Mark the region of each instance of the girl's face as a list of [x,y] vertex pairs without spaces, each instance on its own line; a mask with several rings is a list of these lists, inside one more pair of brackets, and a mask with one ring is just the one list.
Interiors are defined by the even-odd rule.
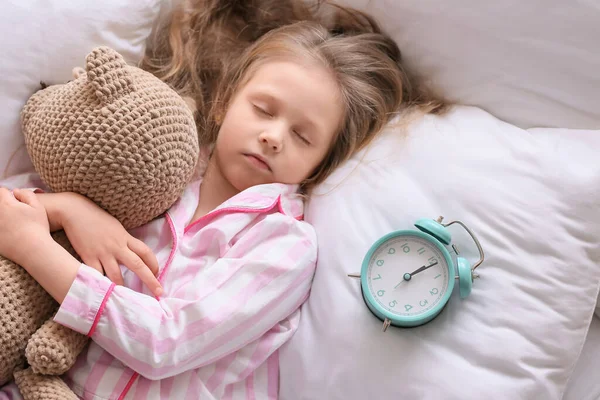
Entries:
[[213,155],[215,164],[223,178],[239,191],[258,184],[273,183],[298,184],[311,175],[327,154],[341,124],[343,113],[343,105],[339,89],[329,72],[321,67],[309,67],[287,61],[272,61],[260,66],[245,85],[241,87],[232,99],[221,126]]

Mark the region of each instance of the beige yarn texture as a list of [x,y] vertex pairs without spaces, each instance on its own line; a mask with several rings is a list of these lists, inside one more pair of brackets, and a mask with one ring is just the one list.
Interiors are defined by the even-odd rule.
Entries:
[[42,375],[36,374],[29,368],[24,370],[16,371],[14,375],[17,384],[23,397],[28,400],[78,400],[78,398],[64,382],[60,377],[56,376]]
[[[145,224],[165,212],[178,198],[191,178],[198,160],[198,137],[192,112],[178,94],[154,76],[138,68],[127,65],[121,55],[106,46],[92,50],[86,59],[86,73],[67,84],[51,86],[34,94],[24,107],[21,116],[26,145],[33,164],[42,179],[53,192],[75,192],[86,196],[114,216],[128,229]],[[19,266],[0,256],[0,386],[15,376],[24,399],[65,399],[76,398],[58,376],[70,368],[89,339],[85,336],[57,324],[50,319],[59,305]],[[57,241],[72,251],[63,231],[53,235]],[[26,352],[30,367],[24,370]]]
[[56,192],[71,191],[83,194],[107,210],[128,228],[142,225],[163,212],[178,198],[198,158],[198,143],[192,113],[182,99],[165,84],[149,73],[127,65],[121,56],[113,51],[97,50],[87,57],[87,79],[82,77],[66,85],[52,86],[35,94],[23,109],[22,118],[25,141],[34,166],[46,184]]
[[[47,342],[52,341],[52,337],[47,334],[46,330],[38,330],[39,327],[53,315],[59,306],[52,298],[24,269],[5,258],[0,256],[0,350],[0,386],[13,379],[13,369],[18,368],[23,368],[25,364],[24,352],[32,343]],[[76,255],[63,231],[59,231],[52,234],[54,240],[74,255]],[[70,331],[72,336],[78,336],[87,342],[86,336]],[[55,364],[49,361],[46,365],[51,366]],[[61,358],[56,353],[54,358]]]

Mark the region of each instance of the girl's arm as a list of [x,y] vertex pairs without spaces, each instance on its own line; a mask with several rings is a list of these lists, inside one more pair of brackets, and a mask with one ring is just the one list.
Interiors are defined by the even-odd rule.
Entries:
[[[43,286],[46,291],[60,303],[65,296],[77,273],[80,263],[63,248],[52,239],[50,232],[52,225],[65,225],[64,216],[62,212],[50,217],[47,212],[44,203],[51,208],[64,209],[77,218],[85,218],[88,213],[98,213],[101,217],[95,221],[92,217],[87,223],[99,222],[102,226],[102,220],[108,216],[90,201],[74,194],[57,194],[53,197],[49,194],[47,199],[52,199],[53,204],[47,200],[43,202],[39,200],[39,195],[28,189],[14,189],[12,193],[7,188],[0,188],[0,255],[4,256],[25,268],[34,279]],[[129,268],[156,293],[162,293],[162,289],[154,273],[141,262],[130,264]],[[81,247],[72,243],[77,252]],[[93,242],[92,246],[100,247],[97,242]],[[98,208],[91,208],[90,204]],[[102,265],[98,268],[102,272]],[[120,229],[115,229],[118,234]],[[62,203],[59,199],[65,199]],[[69,197],[59,197],[64,195]]]
[[36,190],[35,193],[39,193],[38,198],[46,210],[49,223],[50,232],[55,232],[63,229],[61,217],[61,211],[67,206],[69,193],[44,193]]
[[[202,268],[202,263],[191,263],[187,266],[190,277],[181,277],[182,281],[191,280],[195,283],[180,287],[172,293],[186,291],[186,299],[172,297],[167,285],[164,297],[156,298],[114,285],[91,268],[82,265],[55,318],[57,322],[90,336],[98,344],[126,365],[148,379],[162,379],[215,362],[245,347],[256,360],[264,360],[295,332],[295,320],[287,320],[307,298],[314,273],[317,253],[314,231],[309,225],[280,214],[271,214],[247,232],[230,248],[225,256],[214,263],[201,281],[192,279],[196,268]],[[256,341],[265,335],[272,335],[273,341]]]
[[149,247],[129,234],[118,220],[87,198],[79,194],[66,192],[67,193],[40,193],[36,196],[45,208],[47,213],[51,231],[60,229],[64,230],[71,244],[84,263],[106,274],[108,278],[117,284],[122,285],[123,281],[119,264],[123,265],[134,272],[154,293],[161,288],[156,277],[159,267],[155,256]]
[[[76,276],[80,263],[51,238],[48,217],[45,209],[32,191],[15,189],[14,194],[4,188],[0,188],[0,254],[27,268],[28,272],[43,286],[50,295],[60,302],[64,298]],[[61,268],[49,268],[44,265],[48,263],[61,266]]]
[[103,273],[116,284],[123,285],[123,280],[119,263],[136,273],[145,284],[154,292],[160,289],[160,285],[156,277],[159,267],[155,256],[149,247],[139,240],[130,235],[117,220],[90,200],[79,194],[68,192],[55,193],[49,192],[44,192],[43,185],[36,174],[25,174],[10,178],[2,183],[10,188],[27,187],[29,191],[33,191],[46,212],[50,232],[64,230],[71,244],[84,263]]
[[[270,214],[243,235],[228,251],[226,255],[211,266],[209,275],[199,282],[179,289],[189,291],[185,299],[165,296],[157,298],[116,285],[92,268],[77,262],[50,240],[47,228],[34,217],[21,215],[16,221],[28,219],[37,222],[22,225],[28,228],[13,235],[0,233],[0,254],[10,249],[10,244],[2,239],[27,242],[26,238],[38,237],[39,246],[33,245],[13,254],[35,279],[62,304],[55,318],[58,322],[88,336],[126,365],[148,379],[161,379],[212,363],[246,346],[256,346],[256,340],[271,332],[275,341],[252,351],[255,356],[264,359],[283,343],[281,334],[291,336],[295,327],[281,322],[290,316],[307,299],[316,261],[316,237],[311,227],[281,214]],[[4,223],[16,224],[10,218],[14,213],[2,213],[3,202],[7,200],[0,188],[0,227]],[[35,198],[26,200],[20,191],[16,196],[33,204],[28,207],[45,217],[43,207],[36,205]],[[196,264],[191,263],[188,267],[192,280]],[[32,210],[24,209],[27,214],[34,214]]]

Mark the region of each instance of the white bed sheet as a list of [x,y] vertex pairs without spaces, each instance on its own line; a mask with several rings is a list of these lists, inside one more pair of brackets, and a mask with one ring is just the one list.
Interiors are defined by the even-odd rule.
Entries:
[[596,400],[600,399],[600,378],[599,374],[600,368],[600,319],[596,314],[592,321],[583,350],[564,394],[563,400]]

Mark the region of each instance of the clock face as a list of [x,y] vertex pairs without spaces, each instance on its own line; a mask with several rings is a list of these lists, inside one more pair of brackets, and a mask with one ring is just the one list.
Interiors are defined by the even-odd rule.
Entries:
[[400,317],[417,317],[441,307],[448,298],[450,279],[454,280],[455,276],[450,276],[453,267],[449,267],[447,260],[440,248],[430,241],[417,234],[404,234],[389,238],[379,245],[370,258],[366,267],[366,284],[375,302],[388,313]]

